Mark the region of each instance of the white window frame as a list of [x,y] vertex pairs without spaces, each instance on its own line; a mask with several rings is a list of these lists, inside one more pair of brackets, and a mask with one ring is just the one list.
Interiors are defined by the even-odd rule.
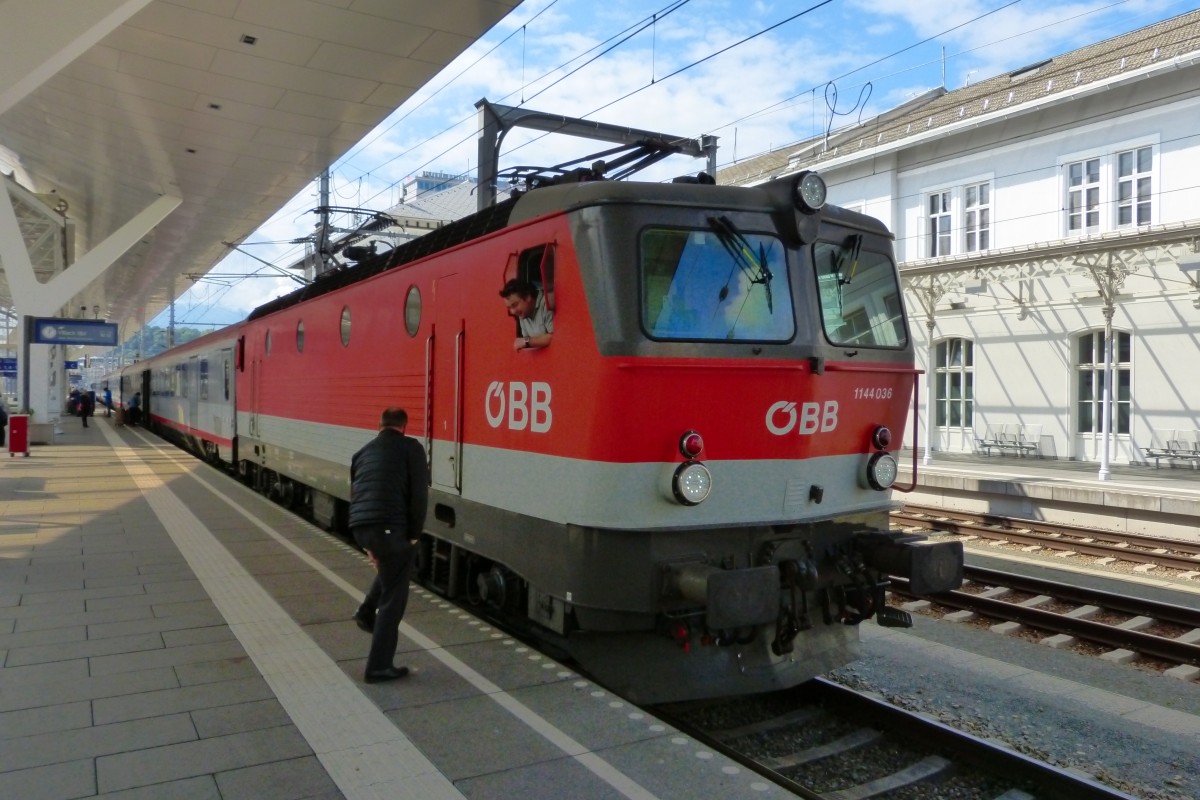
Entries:
[[[1102,230],[1103,194],[1103,160],[1099,157],[1092,157],[1065,164],[1066,198],[1065,208],[1067,217],[1066,226],[1067,236],[1098,233]],[[1072,219],[1079,216],[1079,223],[1077,227],[1072,227]]]
[[[969,432],[974,430],[975,390],[974,356],[975,340],[966,337],[950,336],[938,340],[934,346],[934,386],[934,422],[936,427],[945,432]],[[956,412],[959,418],[959,425],[951,424]],[[958,395],[953,397],[953,386],[956,382]]]
[[[995,183],[993,174],[972,175],[960,182],[926,187],[921,193],[919,254],[923,258],[937,258],[961,255],[970,252],[984,252],[997,246],[995,238]],[[949,246],[947,252],[935,252],[932,244],[934,216],[940,219],[949,218]],[[986,204],[978,203],[969,210],[966,206],[968,190],[987,185],[988,200]],[[969,233],[967,218],[973,210],[977,214],[972,228],[976,236],[974,249],[968,249]],[[945,210],[935,215],[931,209],[931,200],[946,197]],[[978,235],[981,231],[986,231],[988,244],[984,249],[979,246]],[[988,218],[986,226],[979,222],[980,211],[985,211]],[[943,239],[944,235],[939,229],[939,239]]]
[[[953,235],[954,231],[953,221],[954,217],[954,192],[949,188],[927,192],[924,196],[924,205],[925,219],[923,244],[928,258],[943,257],[953,255],[954,249]],[[936,202],[939,208],[935,213],[932,205]],[[945,240],[945,253],[939,245]],[[946,229],[941,228],[944,221]]]
[[985,252],[991,248],[993,220],[992,208],[993,190],[991,179],[966,184],[963,188],[963,218],[964,244],[963,249],[964,253]]
[[[1073,390],[1074,406],[1072,424],[1074,435],[1084,437],[1100,437],[1102,432],[1102,407],[1105,375],[1104,328],[1076,332],[1071,339],[1071,356],[1074,385]],[[1134,345],[1136,340],[1131,331],[1112,328],[1113,342],[1112,366],[1113,376],[1113,395],[1110,399],[1110,431],[1113,435],[1128,437],[1132,429],[1134,404],[1133,391]],[[1092,359],[1090,363],[1080,363],[1079,349],[1081,340],[1090,337],[1092,341]],[[1080,387],[1083,373],[1089,375],[1092,396],[1086,398]],[[1128,359],[1121,360],[1120,337],[1128,337]],[[1084,417],[1082,409],[1086,403],[1089,407],[1087,416],[1092,430],[1082,430]],[[1122,377],[1129,390],[1129,397],[1122,400],[1120,388]],[[1121,411],[1125,416],[1126,430],[1120,430]]]
[[[1075,239],[1120,230],[1128,230],[1161,222],[1159,199],[1161,188],[1159,136],[1154,136],[1124,141],[1060,156],[1057,162],[1059,170],[1059,194],[1062,210],[1059,224],[1062,239]],[[1093,160],[1098,161],[1099,168],[1098,183],[1090,184],[1098,189],[1098,225],[1090,227],[1085,224],[1075,231],[1070,229],[1070,195],[1073,189],[1070,184],[1070,167],[1075,164],[1084,164]],[[1120,173],[1120,155],[1132,153],[1136,167],[1138,151],[1150,148],[1150,168],[1148,172],[1137,172],[1123,179]],[[1132,194],[1133,222],[1120,224],[1120,184],[1126,180],[1132,181],[1133,190]],[[1149,220],[1137,222],[1138,206],[1148,202]],[[1138,179],[1149,179],[1148,198],[1138,195]]]
[[[1142,147],[1120,151],[1114,156],[1115,182],[1116,228],[1132,228],[1152,224],[1154,217],[1153,203],[1155,179],[1154,149],[1150,144]],[[1129,156],[1131,171],[1126,175],[1122,174],[1122,160],[1123,156]],[[1149,169],[1141,170],[1141,156],[1145,151],[1149,151]],[[1122,211],[1127,208],[1130,212],[1130,220],[1124,223],[1121,218]],[[1129,187],[1129,199],[1125,199],[1122,194],[1122,188],[1126,183]],[[1144,206],[1148,218],[1143,220],[1140,214]],[[1143,181],[1148,182],[1143,193]]]

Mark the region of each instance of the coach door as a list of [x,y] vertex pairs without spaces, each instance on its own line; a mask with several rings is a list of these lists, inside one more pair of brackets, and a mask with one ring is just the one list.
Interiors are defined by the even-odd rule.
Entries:
[[432,347],[431,370],[427,378],[431,395],[431,424],[429,428],[432,484],[440,489],[462,492],[462,469],[463,373],[465,338],[465,325],[460,275],[439,277],[434,284],[433,306],[435,313]]
[[190,356],[187,365],[187,371],[184,376],[184,391],[187,398],[188,414],[186,424],[192,428],[198,428],[199,412],[199,385],[203,380],[200,375],[201,364],[206,368],[206,362],[201,361],[198,356]]
[[257,357],[250,362],[250,375],[248,383],[249,390],[247,424],[247,435],[253,438],[258,437],[259,433],[259,409],[261,362]]

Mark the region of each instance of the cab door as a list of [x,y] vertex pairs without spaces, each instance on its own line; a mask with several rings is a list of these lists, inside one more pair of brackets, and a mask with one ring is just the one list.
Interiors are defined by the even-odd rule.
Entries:
[[436,279],[433,287],[435,315],[428,380],[431,397],[430,439],[431,479],[433,485],[443,490],[462,493],[462,473],[463,373],[466,336],[461,276],[447,275]]

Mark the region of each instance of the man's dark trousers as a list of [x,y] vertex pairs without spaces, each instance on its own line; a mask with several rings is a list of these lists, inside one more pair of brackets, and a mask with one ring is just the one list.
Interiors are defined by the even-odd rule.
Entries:
[[366,668],[367,674],[391,669],[398,644],[398,627],[404,614],[408,600],[410,575],[412,570],[414,549],[402,531],[395,527],[383,526],[365,526],[354,528],[352,532],[357,544],[375,556],[379,568],[364,600],[363,608],[367,614],[375,612],[375,621]]

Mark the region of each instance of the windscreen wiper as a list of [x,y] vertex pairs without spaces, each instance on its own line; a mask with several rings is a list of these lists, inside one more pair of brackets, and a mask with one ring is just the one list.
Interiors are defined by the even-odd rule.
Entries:
[[[773,297],[771,287],[773,275],[768,265],[765,247],[760,243],[756,257],[753,246],[727,216],[708,217],[709,224],[717,234],[719,240],[750,284],[760,284],[764,286],[769,313],[773,313]],[[727,289],[722,291],[727,295]]]

